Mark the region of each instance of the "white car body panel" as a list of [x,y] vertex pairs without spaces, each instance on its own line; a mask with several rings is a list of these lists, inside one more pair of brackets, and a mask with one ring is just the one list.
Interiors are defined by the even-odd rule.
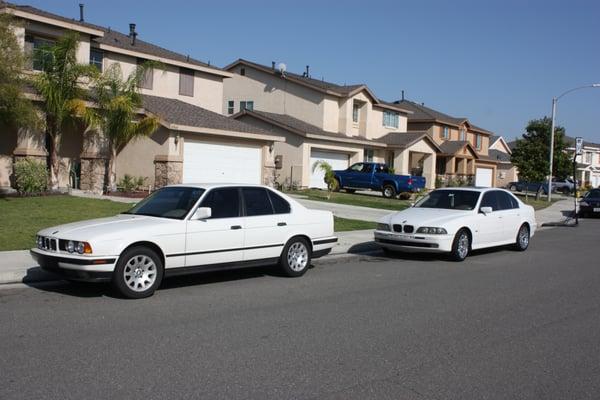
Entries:
[[[494,188],[461,188],[448,188],[449,189],[480,191],[480,196],[474,210],[457,210],[413,207],[387,216],[381,219],[380,223],[390,225],[392,231],[376,230],[374,234],[376,240],[380,246],[393,250],[413,252],[451,252],[455,234],[462,228],[467,228],[472,234],[471,249],[479,249],[504,245],[515,243],[518,230],[522,224],[527,223],[530,228],[530,236],[533,236],[537,228],[534,209],[530,206],[523,203],[516,197],[520,208],[505,210],[500,210],[487,214],[479,212],[480,204],[484,193],[493,190],[500,190],[512,195],[506,190]],[[418,228],[423,226],[444,228],[448,234],[423,234],[417,233]],[[411,225],[415,228],[413,233],[393,232],[393,224]]]
[[[55,240],[72,240],[88,242],[93,250],[92,255],[69,253],[65,250],[50,250],[34,248],[30,251],[36,255],[60,258],[58,263],[61,268],[83,271],[113,272],[119,255],[132,244],[145,243],[158,247],[163,254],[165,271],[174,270],[178,268],[241,262],[251,260],[274,259],[280,257],[283,247],[289,239],[298,235],[307,237],[313,243],[313,253],[330,250],[338,239],[334,236],[333,217],[332,212],[307,209],[292,198],[266,187],[285,199],[290,205],[291,213],[251,217],[221,218],[193,220],[191,216],[211,189],[226,187],[264,187],[258,185],[207,184],[187,184],[177,186],[199,187],[207,190],[184,219],[172,219],[139,215],[121,214],[113,217],[82,221],[39,230],[38,235]],[[96,260],[113,262],[95,265],[81,265],[76,262],[90,263]],[[239,229],[230,229],[234,225],[242,227]],[[281,227],[278,222],[286,222]]]

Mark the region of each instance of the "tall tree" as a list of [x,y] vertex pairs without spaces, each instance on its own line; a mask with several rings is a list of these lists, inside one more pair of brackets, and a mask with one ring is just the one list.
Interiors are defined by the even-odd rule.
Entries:
[[107,173],[107,191],[116,191],[116,158],[128,143],[136,139],[149,136],[159,128],[159,118],[152,116],[139,117],[138,111],[142,106],[142,100],[139,89],[140,84],[144,77],[146,71],[158,64],[148,62],[139,66],[124,80],[119,63],[113,64],[94,81],[94,99],[96,107],[87,109],[87,119],[91,126],[99,127],[108,141],[109,155]]
[[[518,168],[520,178],[525,181],[534,182],[540,182],[545,180],[549,171],[549,161],[551,121],[549,117],[530,121],[527,126],[526,130],[521,139],[517,140],[517,144],[512,154],[511,161]],[[565,128],[558,126],[555,129],[553,164],[552,175],[559,178],[564,178],[568,177],[571,171],[569,156],[566,151],[565,134]]]
[[33,127],[39,122],[31,101],[23,97],[23,89],[25,82],[22,77],[22,73],[25,63],[25,57],[14,33],[13,28],[17,26],[17,22],[8,14],[0,14],[0,47],[2,56],[0,58],[0,122],[8,125],[22,127]]
[[76,32],[68,32],[53,45],[41,47],[34,52],[34,57],[41,61],[42,71],[34,77],[33,84],[43,99],[43,110],[45,114],[45,127],[50,169],[50,190],[57,190],[60,164],[58,156],[58,150],[62,133],[66,126],[80,116],[85,108],[84,98],[86,94],[82,84],[86,83],[86,78],[92,78],[97,74],[97,70],[92,66],[78,63],[76,58],[79,36]]

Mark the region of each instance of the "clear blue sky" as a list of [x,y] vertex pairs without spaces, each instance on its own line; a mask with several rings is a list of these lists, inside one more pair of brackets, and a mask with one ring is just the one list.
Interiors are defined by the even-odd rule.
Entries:
[[[552,97],[574,87],[600,81],[600,0],[540,1],[502,0],[492,1],[326,1],[240,1],[236,0],[203,2],[183,1],[84,0],[86,20],[127,33],[129,22],[136,22],[140,38],[221,67],[240,57],[270,65],[270,61],[285,62],[290,71],[302,72],[306,64],[311,65],[311,76],[339,83],[366,83],[383,100],[397,100],[404,89],[406,97],[455,116],[467,116],[473,123],[511,139],[521,134],[528,120],[550,114]],[[567,133],[600,143],[600,89],[587,89],[566,96],[559,102],[557,122],[567,128]],[[31,5],[74,18],[78,17],[78,0],[31,0],[17,3]]]

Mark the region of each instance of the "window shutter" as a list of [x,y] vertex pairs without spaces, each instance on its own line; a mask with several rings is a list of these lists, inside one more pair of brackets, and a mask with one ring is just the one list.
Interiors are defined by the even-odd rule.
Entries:
[[184,68],[180,68],[179,81],[179,94],[186,96],[194,96],[194,71],[189,69]]

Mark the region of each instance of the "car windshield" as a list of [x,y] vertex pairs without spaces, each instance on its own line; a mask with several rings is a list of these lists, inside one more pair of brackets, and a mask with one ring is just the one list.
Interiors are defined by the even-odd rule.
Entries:
[[200,188],[186,187],[169,187],[158,190],[138,203],[128,211],[122,214],[128,214],[149,216],[176,219],[183,219],[189,212],[204,192],[205,190]]
[[415,207],[424,208],[452,209],[455,210],[472,210],[476,207],[478,199],[480,195],[479,191],[467,190],[434,190],[415,204]]

